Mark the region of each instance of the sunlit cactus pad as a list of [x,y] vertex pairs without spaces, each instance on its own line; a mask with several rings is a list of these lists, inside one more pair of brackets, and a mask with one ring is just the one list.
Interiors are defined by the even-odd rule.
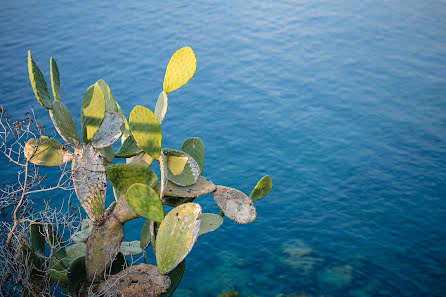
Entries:
[[39,139],[33,138],[29,139],[25,146],[24,151],[24,157],[34,164],[44,166],[57,166],[69,162],[73,159],[73,154],[67,149],[59,142],[55,139],[43,136]]
[[47,84],[42,73],[37,65],[33,59],[30,51],[28,51],[28,69],[30,81],[34,92],[37,99],[42,106],[47,109],[52,109],[52,102],[48,88]]
[[167,67],[164,79],[163,89],[167,94],[185,85],[193,76],[196,70],[197,61],[195,55],[193,51],[190,47],[185,47],[176,51],[171,58]]
[[142,106],[138,105],[132,111],[130,115],[129,122],[129,126],[132,134],[138,146],[146,153],[155,159],[159,158],[161,149],[162,136],[161,127],[158,120],[151,110]]
[[158,268],[161,274],[166,274],[173,270],[187,255],[191,250],[198,236],[200,225],[200,221],[198,218],[201,213],[201,206],[196,203],[185,203],[173,209],[169,212],[161,223],[156,239],[156,260]]

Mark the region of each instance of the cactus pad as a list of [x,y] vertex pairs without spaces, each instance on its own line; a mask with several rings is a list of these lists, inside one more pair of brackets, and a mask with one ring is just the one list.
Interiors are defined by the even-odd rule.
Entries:
[[29,50],[28,52],[28,66],[29,78],[34,92],[37,99],[42,106],[47,109],[52,109],[52,100],[51,100],[47,84],[42,73],[37,65],[33,59]]
[[99,129],[95,134],[91,140],[91,145],[96,148],[103,148],[111,145],[117,141],[121,137],[122,133],[122,129],[121,128],[124,124],[122,117],[118,113],[114,112],[105,112],[104,118],[102,123]]
[[141,232],[140,243],[140,248],[144,250],[145,249],[147,248],[151,241],[151,237],[150,230],[151,221],[147,219],[144,224]]
[[172,183],[173,182],[168,182],[165,192],[165,196],[174,197],[195,198],[215,191],[216,187],[212,181],[207,180],[204,176],[199,176],[196,183],[190,186],[178,186]]
[[127,158],[132,157],[142,152],[142,150],[137,144],[133,136],[129,135],[122,144],[120,148],[116,154],[114,155],[118,158]]
[[236,222],[241,224],[245,224],[253,222],[256,218],[256,210],[252,202],[247,195],[238,190],[232,188],[221,186],[217,186],[217,190],[213,192],[214,199],[220,208],[228,218]]
[[196,161],[200,168],[200,174],[202,174],[204,166],[205,154],[204,145],[201,139],[197,137],[193,137],[188,139],[183,142],[181,150],[187,153],[188,154]]
[[154,159],[149,155],[143,152],[131,158],[127,158],[126,161],[129,164],[133,164],[142,165],[148,167],[152,164]]
[[143,253],[143,249],[139,246],[141,245],[140,241],[136,240],[135,241],[127,242],[122,242],[120,248],[120,252],[125,256],[135,256],[139,254]]
[[147,166],[134,164],[114,164],[106,167],[105,171],[107,176],[114,188],[118,190],[121,193],[125,194],[130,186],[135,183],[145,184],[151,187],[155,186],[158,181],[158,178],[154,172],[149,168]]
[[56,270],[56,269],[51,268],[47,270],[50,277],[50,281],[59,285],[64,288],[68,287],[69,283],[68,277],[66,272]]
[[84,143],[90,142],[99,129],[102,123],[105,116],[105,112],[106,104],[104,95],[101,88],[96,84],[89,87],[83,98],[81,106],[81,115],[82,137]]
[[95,86],[99,86],[101,88],[102,92],[104,95],[106,107],[105,108],[106,112],[118,112],[118,106],[116,101],[112,93],[111,92],[110,88],[106,82],[102,79],[96,82]]
[[52,224],[45,224],[45,232],[46,240],[51,248],[54,249],[59,249],[64,247],[64,242],[60,234],[54,229]]
[[51,79],[51,83],[52,87],[53,95],[56,101],[60,100],[61,95],[60,88],[60,75],[58,67],[56,62],[54,58],[52,56],[50,59]]
[[111,145],[97,150],[101,156],[107,163],[111,163],[113,162],[115,157],[114,150],[113,146]]
[[204,234],[207,233],[214,231],[220,227],[223,222],[223,218],[220,215],[211,213],[204,213],[200,215],[198,219],[201,221],[200,225],[199,236]]
[[132,111],[129,119],[130,123],[129,124],[131,132],[138,146],[146,153],[155,159],[159,158],[161,149],[162,136],[161,127],[156,117],[153,112],[146,108],[142,106],[138,105]]
[[251,193],[249,197],[250,199],[254,202],[264,197],[271,191],[272,187],[272,180],[270,176],[266,175],[267,176],[262,177],[257,184]]
[[191,47],[184,47],[175,52],[172,56],[167,67],[164,79],[163,89],[167,94],[185,85],[193,76],[196,70],[197,61],[194,53]]
[[62,138],[69,144],[74,147],[78,147],[80,144],[80,139],[76,127],[75,123],[72,116],[70,112],[64,104],[60,101],[53,101],[53,108],[49,112],[53,123],[57,131]]
[[200,221],[198,218],[201,213],[201,206],[196,203],[185,203],[171,210],[166,216],[160,225],[156,239],[156,260],[159,272],[162,274],[168,273],[180,264],[189,253],[197,239],[200,227]]
[[83,219],[81,225],[81,230],[74,233],[70,237],[73,242],[78,243],[83,243],[87,242],[88,238],[90,235],[93,229],[93,224],[91,220],[89,219]]
[[158,160],[160,171],[161,180],[159,184],[159,197],[162,202],[165,194],[165,191],[167,187],[168,179],[168,174],[166,157],[164,155],[162,151],[160,157]]
[[24,150],[24,154],[25,158],[35,165],[48,166],[56,166],[61,165],[70,161],[73,159],[73,154],[67,149],[59,142],[55,139],[43,136],[38,140],[34,138],[29,139],[25,146]]
[[127,202],[130,207],[133,211],[139,215],[156,222],[161,222],[164,217],[164,212],[162,204],[157,193],[150,187],[145,184],[135,183],[129,187],[126,194]]
[[168,171],[168,179],[172,182],[180,186],[188,186],[192,185],[197,182],[198,177],[200,174],[200,170],[199,166],[195,160],[190,156],[186,153],[178,150],[170,149],[163,149],[163,153],[166,159]]
[[94,209],[90,202],[96,200],[94,196],[101,194],[105,196],[107,185],[106,180],[105,169],[97,152],[89,145],[84,144],[81,148],[75,150],[74,157],[72,164],[72,172],[74,188],[77,196],[82,206],[91,220],[94,221],[96,218],[93,211]]
[[168,97],[166,92],[162,91],[159,96],[155,107],[155,111],[154,113],[158,120],[161,125],[163,121],[168,107]]
[[70,262],[72,262],[76,259],[80,257],[84,257],[86,252],[87,244],[82,242],[83,243],[77,243],[73,245],[67,246],[65,250],[66,250],[66,254],[67,256],[70,260]]
[[84,281],[86,276],[85,257],[79,257],[72,262],[69,268],[67,275],[69,280],[68,291],[70,295],[75,296],[75,294],[79,287],[82,281]]

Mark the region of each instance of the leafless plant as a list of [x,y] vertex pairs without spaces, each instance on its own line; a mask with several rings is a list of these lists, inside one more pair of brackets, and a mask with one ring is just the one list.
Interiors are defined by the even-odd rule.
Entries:
[[[0,151],[5,158],[8,163],[17,167],[17,179],[13,182],[4,183],[0,189],[0,214],[3,218],[0,222],[0,265],[3,269],[0,273],[0,296],[54,296],[56,287],[51,284],[47,269],[40,269],[34,265],[29,252],[30,247],[29,230],[31,224],[51,224],[56,231],[63,237],[67,238],[66,234],[72,234],[78,228],[81,218],[79,210],[72,206],[70,200],[74,192],[72,187],[71,172],[66,164],[59,167],[59,177],[56,183],[49,186],[45,173],[41,172],[41,168],[31,163],[24,155],[25,143],[32,138],[40,139],[45,130],[42,126],[38,124],[32,107],[25,115],[24,120],[13,122],[0,104]],[[44,202],[44,206],[39,206],[39,211],[35,211],[33,199],[47,191],[64,191],[64,197],[58,197],[62,206],[55,208],[50,207],[49,199]],[[48,267],[55,246],[48,257],[43,257],[44,262],[42,267]],[[38,281],[35,275],[39,275]],[[2,162],[4,158],[0,158]]]

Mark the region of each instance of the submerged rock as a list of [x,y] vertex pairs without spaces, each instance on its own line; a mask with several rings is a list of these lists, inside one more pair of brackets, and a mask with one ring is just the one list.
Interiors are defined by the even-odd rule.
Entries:
[[350,265],[346,265],[342,266],[328,267],[319,273],[318,277],[320,281],[328,284],[339,289],[345,287],[351,282],[352,278],[353,267]]
[[312,252],[312,247],[304,242],[304,241],[298,239],[295,239],[288,241],[282,245],[282,251],[292,257],[300,257],[308,254]]

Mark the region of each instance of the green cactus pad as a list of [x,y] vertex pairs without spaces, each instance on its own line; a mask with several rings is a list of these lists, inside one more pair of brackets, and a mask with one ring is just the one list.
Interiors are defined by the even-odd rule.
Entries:
[[220,215],[211,213],[204,213],[200,215],[198,219],[201,221],[200,225],[199,236],[216,230],[217,229],[221,226],[223,222],[223,218]]
[[159,96],[156,104],[155,111],[154,113],[158,120],[161,125],[163,121],[168,107],[168,97],[166,92],[162,91]]
[[72,116],[70,112],[64,104],[60,101],[53,101],[53,108],[49,112],[53,123],[60,136],[69,144],[74,147],[78,147],[80,144],[80,140],[76,126]]
[[54,229],[52,224],[46,224],[45,227],[45,232],[46,240],[51,248],[54,249],[59,249],[64,247],[64,243],[63,239],[59,233]]
[[168,181],[168,177],[167,160],[163,152],[162,151],[160,157],[158,160],[160,171],[161,180],[159,184],[159,189],[158,189],[160,200],[163,201]]
[[127,267],[128,267],[128,264],[124,256],[120,251],[116,256],[116,257],[111,266],[110,270],[110,274],[113,275],[114,275],[120,272]]
[[24,151],[24,156],[32,163],[36,165],[47,166],[56,166],[61,165],[70,161],[73,159],[73,154],[68,150],[59,142],[55,139],[44,136],[42,136],[40,140],[33,138],[29,139],[25,146]]
[[112,163],[113,162],[115,157],[114,150],[113,146],[111,145],[97,150],[103,159],[105,159],[108,163]]
[[129,119],[130,123],[129,124],[131,132],[138,146],[146,153],[155,159],[159,158],[161,149],[162,136],[161,127],[155,115],[148,109],[142,106],[138,105],[132,111]]
[[51,100],[47,84],[42,73],[37,65],[33,59],[29,50],[28,52],[28,66],[29,78],[34,92],[37,99],[42,106],[47,109],[52,109],[52,100]]
[[91,220],[89,219],[83,219],[81,225],[81,230],[74,233],[70,237],[73,242],[78,243],[83,243],[87,242],[88,238],[90,235],[93,229],[93,224]]
[[87,247],[86,243],[81,242],[83,243],[77,243],[73,245],[68,246],[65,248],[66,252],[66,254],[70,262],[71,263],[76,259],[80,257],[84,257],[86,253],[86,249]]
[[71,265],[69,268],[67,275],[69,280],[68,291],[69,292],[71,296],[75,296],[75,294],[79,287],[81,283],[85,280],[86,276],[86,267],[85,263],[86,263],[85,257],[79,257],[71,263]]
[[257,184],[251,193],[249,197],[250,199],[254,202],[264,197],[271,191],[272,187],[272,180],[270,176],[266,175],[267,176],[262,177]]
[[122,133],[122,127],[124,124],[122,117],[116,112],[106,112],[102,123],[99,129],[95,134],[91,140],[91,145],[97,149],[106,147],[111,145],[117,141],[121,137]]
[[151,241],[150,227],[151,221],[147,219],[144,224],[141,232],[140,243],[140,248],[144,250],[147,248]]
[[51,83],[52,87],[53,95],[56,101],[60,100],[61,95],[60,88],[60,75],[58,67],[56,62],[54,58],[52,56],[50,59],[51,79]]
[[164,212],[162,204],[157,193],[150,187],[145,184],[135,183],[129,187],[126,193],[127,202],[130,207],[133,211],[139,215],[156,222],[161,222],[164,216]]
[[198,178],[200,174],[200,168],[196,161],[192,157],[186,153],[178,150],[170,149],[163,149],[163,153],[166,159],[168,171],[168,179],[172,182],[180,186],[188,186],[192,185],[197,182]]
[[114,155],[118,158],[127,158],[135,156],[141,153],[142,149],[138,146],[133,136],[129,135],[122,144],[118,152]]
[[240,191],[232,188],[221,186],[217,186],[217,190],[213,192],[214,199],[219,207],[223,212],[225,216],[234,221],[241,224],[245,224],[253,222],[256,218],[256,210],[250,198],[246,195]]
[[101,88],[97,85],[91,85],[88,89],[83,98],[81,106],[81,115],[82,137],[84,143],[90,142],[99,129],[102,123],[105,116],[105,112],[106,104],[104,95]]
[[125,194],[130,186],[135,183],[145,184],[151,187],[155,186],[158,181],[158,178],[154,172],[149,168],[147,166],[135,164],[114,164],[106,167],[106,174],[112,185],[116,189],[121,193]]
[[120,248],[120,252],[125,256],[135,256],[140,254],[143,253],[143,249],[140,247],[141,243],[140,241],[136,240],[135,241],[127,242],[122,242]]
[[196,70],[197,61],[194,53],[191,47],[184,47],[175,52],[171,58],[167,67],[164,79],[163,89],[167,94],[185,85],[193,76]]
[[56,269],[51,268],[47,270],[50,277],[50,281],[53,283],[56,283],[62,287],[66,288],[69,284],[68,275],[67,277],[67,272],[61,271],[56,270]]
[[41,268],[45,261],[45,239],[44,235],[45,233],[43,225],[39,224],[31,224],[30,227],[30,244],[34,257],[33,256],[35,266],[39,269]]
[[187,153],[188,154],[196,161],[200,168],[200,174],[202,174],[204,166],[205,154],[204,144],[203,143],[201,139],[197,137],[193,137],[188,139],[183,142],[181,150]]
[[32,249],[34,253],[40,256],[44,256],[45,254],[45,233],[44,226],[41,224],[37,223],[35,224],[31,224],[30,227],[30,244]]
[[101,89],[105,99],[106,109],[105,107],[106,112],[118,112],[118,108],[117,103],[112,93],[111,92],[110,88],[106,82],[103,79],[99,80],[95,83],[95,86],[99,86]]
[[[105,199],[97,199],[100,198],[105,198],[107,184],[106,180],[105,169],[102,163],[98,152],[97,152],[89,145],[83,144],[80,149],[75,149],[74,158],[72,164],[72,174],[74,187],[77,197],[88,216],[93,221],[95,221],[96,217],[94,209],[103,209],[105,203]],[[99,203],[102,205],[95,205]]]
[[184,186],[184,187],[176,185],[171,182],[168,182],[165,192],[165,196],[173,197],[194,198],[213,192],[216,188],[215,184],[211,181],[202,176],[200,176],[195,184],[188,186]]
[[198,218],[201,213],[201,206],[196,203],[185,203],[171,210],[166,216],[160,225],[156,239],[156,260],[159,272],[162,274],[167,274],[181,263],[191,250],[198,236],[200,225],[200,221]]
[[155,255],[156,253],[156,229],[155,222],[151,221],[150,224],[150,231],[152,247]]
[[183,260],[177,267],[170,272],[169,271],[168,275],[171,281],[171,286],[170,284],[169,288],[166,293],[160,295],[160,297],[170,297],[175,291],[182,279],[185,271],[185,260]]

